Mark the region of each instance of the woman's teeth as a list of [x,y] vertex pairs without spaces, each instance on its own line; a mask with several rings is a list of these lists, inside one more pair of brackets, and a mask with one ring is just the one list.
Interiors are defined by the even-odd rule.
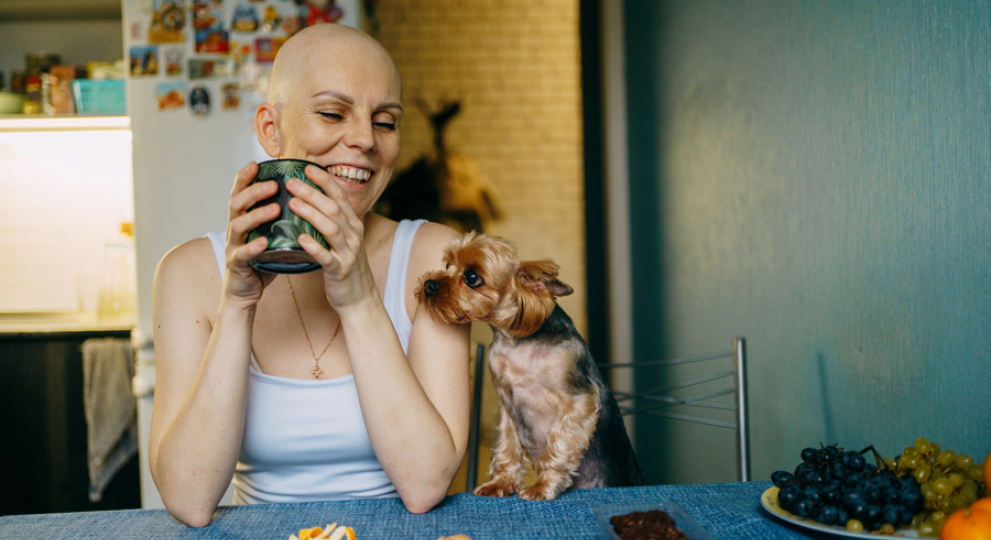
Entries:
[[345,166],[332,166],[328,169],[331,173],[351,183],[357,184],[366,183],[372,174],[371,170]]

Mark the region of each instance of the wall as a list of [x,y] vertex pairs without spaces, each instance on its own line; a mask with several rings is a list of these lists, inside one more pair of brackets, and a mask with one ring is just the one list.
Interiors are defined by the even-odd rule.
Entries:
[[[984,2],[792,1],[627,1],[625,14],[634,274],[634,347],[637,358],[673,357],[728,348],[733,335],[748,339],[751,429],[754,476],[765,480],[773,470],[794,468],[802,447],[833,443],[859,450],[871,444],[892,457],[921,435],[982,462],[991,445],[988,330],[991,319],[991,204],[988,189],[991,170],[991,6]],[[641,426],[638,444],[652,481],[673,483],[734,480],[731,433],[665,421]],[[664,376],[638,376],[638,390],[665,382]]]
[[585,331],[583,177],[578,2],[573,0],[491,0],[467,2],[459,0],[383,0],[376,2],[376,20],[371,21],[371,32],[392,54],[403,78],[404,91],[403,148],[397,171],[431,149],[432,137],[427,121],[414,102],[419,98],[432,105],[442,98],[462,99],[462,112],[449,126],[447,137],[450,148],[476,162],[506,212],[506,218],[494,226],[491,232],[515,241],[523,258],[552,258],[562,266],[561,278],[575,288],[575,294],[560,301],[581,331]]

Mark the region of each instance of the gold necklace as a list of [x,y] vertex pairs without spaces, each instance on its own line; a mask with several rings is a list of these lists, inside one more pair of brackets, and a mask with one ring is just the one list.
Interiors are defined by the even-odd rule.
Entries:
[[294,291],[289,275],[286,274],[287,279],[296,310],[309,347],[315,363],[314,367],[311,373],[314,377],[314,380],[318,380],[323,371],[319,367],[319,360],[329,348],[338,334],[341,328],[341,320],[339,319],[333,335],[325,348],[318,357],[315,352],[307,332],[299,306]]

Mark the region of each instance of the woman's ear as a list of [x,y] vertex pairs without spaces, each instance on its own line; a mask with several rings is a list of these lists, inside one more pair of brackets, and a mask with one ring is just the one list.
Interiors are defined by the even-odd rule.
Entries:
[[275,106],[267,102],[263,102],[258,108],[256,112],[255,123],[256,135],[261,146],[270,157],[277,158],[282,154],[281,144],[279,140],[278,128],[278,111]]

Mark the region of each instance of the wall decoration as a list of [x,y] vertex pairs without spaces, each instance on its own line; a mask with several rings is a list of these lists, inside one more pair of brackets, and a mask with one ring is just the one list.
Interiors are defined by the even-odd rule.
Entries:
[[205,29],[207,30],[196,30],[196,40],[195,51],[198,53],[227,53],[229,50],[229,41],[228,32],[221,30]]
[[191,111],[195,116],[204,117],[208,115],[210,111],[210,97],[208,89],[202,85],[194,86],[189,94],[189,102]]
[[132,46],[130,49],[130,71],[132,76],[142,76],[157,75],[159,70],[158,50],[158,46]]
[[237,110],[240,105],[240,89],[238,83],[225,83],[222,88],[223,93],[222,110]]
[[255,59],[258,64],[268,64],[273,63],[278,50],[281,46],[286,41],[287,37],[260,37],[255,39]]
[[259,18],[256,10],[254,6],[240,2],[235,8],[232,17],[232,30],[239,32],[251,33],[257,31],[259,27]]
[[195,30],[223,30],[224,26],[223,9],[220,0],[194,0],[192,9],[193,11],[193,20],[192,25]]
[[240,72],[242,67],[251,61],[251,57],[252,47],[250,43],[240,43],[242,42],[232,40],[230,43],[230,53],[235,63],[234,68],[235,72]]
[[207,59],[201,58],[188,59],[188,76],[190,80],[204,79],[208,78],[233,76],[235,74],[234,65],[234,59],[230,58]]
[[144,41],[144,26],[143,22],[133,22],[130,26],[130,37],[132,41]]
[[148,31],[148,43],[176,43],[185,41],[185,35],[183,31],[186,21],[186,17],[181,0],[154,0],[154,7]]
[[165,60],[165,73],[169,76],[181,76],[183,73],[183,66],[185,53],[183,48],[179,47],[174,47],[162,50]]
[[158,106],[158,110],[173,110],[183,107],[185,103],[186,84],[181,81],[160,82],[155,88],[155,95]]
[[279,26],[282,21],[282,18],[278,10],[273,5],[269,5],[265,8],[262,27],[265,32],[274,32]]
[[283,19],[282,24],[282,28],[289,38],[299,32],[303,27],[303,19],[298,16],[288,16]]
[[305,17],[305,26],[312,26],[323,23],[335,23],[342,19],[344,15],[343,9],[336,5],[335,0],[307,0],[305,5],[301,9],[300,17]]

